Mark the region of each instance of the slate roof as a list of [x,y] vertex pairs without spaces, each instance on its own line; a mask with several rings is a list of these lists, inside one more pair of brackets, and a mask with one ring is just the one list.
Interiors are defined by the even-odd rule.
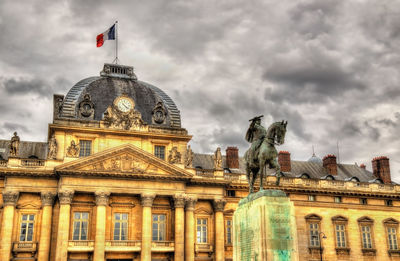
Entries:
[[[39,159],[46,159],[47,157],[48,143],[44,142],[38,142],[22,141],[20,142],[19,151],[19,155],[17,155],[21,158],[28,158],[34,156],[38,158]],[[0,156],[4,159],[8,159],[9,155],[9,150],[10,140],[0,140],[0,149],[4,150],[6,152],[0,152]]]
[[135,109],[140,112],[143,120],[147,124],[152,125],[152,112],[157,102],[162,101],[167,111],[167,119],[165,124],[156,124],[158,127],[181,128],[181,119],[180,112],[172,99],[167,94],[157,87],[142,81],[121,77],[101,76],[99,77],[90,77],[82,80],[75,84],[69,91],[65,97],[60,115],[61,118],[77,118],[79,108],[79,104],[83,99],[85,94],[90,94],[93,103],[95,107],[94,120],[101,120],[105,111],[113,102],[116,98],[124,94],[133,99],[135,103]]
[[[302,174],[306,174],[312,179],[326,179],[329,173],[326,170],[321,163],[317,163],[306,161],[301,161],[291,160],[291,172],[286,172],[283,174],[287,177],[301,177]],[[373,173],[358,166],[354,164],[337,164],[338,168],[338,174],[333,176],[335,180],[340,180],[345,181],[349,180],[353,177],[355,177],[361,182],[369,182],[374,181],[375,177]],[[192,167],[199,167],[205,170],[210,170],[214,168],[213,163],[212,155],[206,154],[199,154],[195,153],[193,159]],[[238,173],[245,174],[245,162],[243,157],[239,157],[239,169],[230,169],[229,171],[233,173]],[[226,160],[226,156],[223,156],[223,167],[227,169]],[[274,175],[274,170],[267,169],[267,175]]]

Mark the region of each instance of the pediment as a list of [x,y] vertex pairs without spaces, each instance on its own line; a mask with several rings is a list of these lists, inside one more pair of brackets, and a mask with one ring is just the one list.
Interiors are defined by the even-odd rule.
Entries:
[[154,156],[154,155],[143,150],[131,144],[125,144],[120,146],[108,149],[90,156],[78,159],[74,161],[66,163],[56,167],[56,171],[59,173],[67,173],[71,174],[76,173],[86,173],[92,175],[100,174],[109,175],[117,174],[120,175],[141,175],[145,176],[152,175],[164,177],[186,178],[190,178],[194,175],[182,169]]

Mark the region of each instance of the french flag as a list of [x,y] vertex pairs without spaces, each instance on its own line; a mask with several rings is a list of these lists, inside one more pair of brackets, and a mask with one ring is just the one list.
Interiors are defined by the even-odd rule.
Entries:
[[101,34],[97,35],[96,42],[97,40],[97,47],[101,47],[104,43],[105,40],[115,40],[115,24],[108,29],[108,30]]

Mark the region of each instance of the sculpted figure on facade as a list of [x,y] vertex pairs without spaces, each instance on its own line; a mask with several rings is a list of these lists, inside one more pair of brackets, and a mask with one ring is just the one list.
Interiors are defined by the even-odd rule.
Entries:
[[69,157],[77,157],[79,156],[80,146],[76,144],[74,140],[72,140],[69,147],[68,146],[66,156]]
[[126,112],[122,112],[116,108],[113,104],[113,106],[108,107],[105,113],[104,114],[104,123],[106,127],[110,128],[114,128],[128,130],[139,130],[144,127],[145,124],[143,120],[142,121],[141,113],[132,108],[131,110]]
[[218,147],[213,156],[214,164],[214,168],[218,170],[222,169],[222,158],[221,149],[222,148]]
[[181,163],[181,154],[178,150],[176,146],[174,147],[169,151],[168,162],[172,164],[177,164]]
[[79,117],[84,118],[94,119],[94,111],[95,107],[93,103],[89,94],[85,94],[84,97],[84,98],[79,104],[79,114],[78,112]]
[[58,148],[57,145],[57,141],[54,134],[53,134],[49,141],[49,148],[48,155],[48,159],[56,159],[57,155]]
[[190,145],[188,145],[185,155],[185,167],[192,167],[193,157],[193,152]]
[[20,140],[19,135],[18,137],[17,132],[14,132],[12,139],[11,137],[11,142],[9,147],[10,149],[9,154],[10,152],[10,156],[14,156],[14,157],[18,155],[19,150]]
[[255,181],[259,175],[260,179],[260,191],[263,190],[263,184],[265,173],[265,167],[267,166],[271,169],[275,169],[277,178],[276,185],[279,185],[281,174],[280,167],[277,160],[278,153],[274,145],[280,145],[284,143],[287,123],[286,121],[272,123],[267,130],[261,125],[261,118],[264,116],[259,116],[250,120],[251,122],[245,137],[248,142],[251,142],[251,146],[246,152],[244,156],[246,163],[246,173],[249,186],[249,192],[253,194]]
[[58,97],[55,102],[54,107],[54,118],[58,118],[60,117],[63,105],[63,98],[59,97]]

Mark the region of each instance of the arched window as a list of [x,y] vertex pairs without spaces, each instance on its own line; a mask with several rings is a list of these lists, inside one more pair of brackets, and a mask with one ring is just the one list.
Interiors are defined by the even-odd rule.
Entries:
[[34,155],[31,155],[27,158],[32,159],[38,159],[38,157]]
[[300,175],[300,178],[306,179],[310,179],[310,178],[309,174],[305,173],[304,173]]

